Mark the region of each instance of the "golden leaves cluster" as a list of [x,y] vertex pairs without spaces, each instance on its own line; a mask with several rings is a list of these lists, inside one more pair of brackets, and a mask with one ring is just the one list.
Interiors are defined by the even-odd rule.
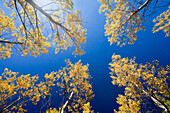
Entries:
[[[68,111],[74,111],[79,112],[79,110],[84,109],[81,107],[83,107],[85,103],[94,97],[93,91],[92,90],[92,86],[89,82],[89,81],[91,77],[88,71],[88,64],[83,66],[80,59],[77,63],[73,64],[68,60],[66,61],[67,65],[65,69],[64,67],[63,69],[58,71],[59,76],[61,76],[59,81],[62,80],[56,84],[61,88],[61,95],[70,95],[73,91],[73,98],[70,102],[70,105],[68,105]],[[68,96],[67,98],[69,98]]]
[[116,102],[120,105],[122,106],[119,107],[119,111],[116,111],[114,108],[114,112],[117,113],[139,113],[140,107],[140,101],[136,99],[130,98],[126,97],[128,96],[121,95],[119,94]]
[[158,16],[156,17],[157,18],[152,21],[154,22],[158,22],[154,25],[153,29],[153,33],[155,33],[161,30],[162,30],[167,34],[164,36],[169,37],[170,35],[170,5],[168,9],[168,10],[162,13]]
[[[11,31],[14,31],[12,30],[16,29],[16,27],[14,23],[12,22],[10,22],[14,20],[14,16],[13,18],[9,18],[11,17],[5,15],[5,13],[1,8],[0,13],[0,40],[8,41],[6,40],[8,39],[4,40],[6,39],[2,37],[4,34],[9,35]],[[12,52],[13,45],[7,44],[9,43],[3,44],[5,43],[0,43],[0,59],[6,59],[6,57],[10,58],[12,53],[11,50]]]
[[[83,109],[82,113],[94,113],[94,111],[90,109],[93,107],[90,106],[90,102],[88,102],[84,104],[82,108]],[[51,108],[47,110],[46,109],[46,113],[61,113],[55,108]]]
[[[133,78],[133,77],[137,78],[138,76],[135,77],[135,73],[137,68],[137,64],[134,61],[134,59],[130,59],[130,60],[127,58],[122,58],[122,60],[120,55],[113,55],[112,58],[112,62],[108,64],[110,65],[109,69],[111,70],[110,74],[112,75],[116,74],[117,76],[118,77],[112,76],[110,77],[114,80],[112,82],[114,85],[117,84],[120,86],[126,86],[128,83],[129,82],[125,80],[133,81],[135,82]],[[131,74],[131,76],[126,76],[127,74]]]
[[56,108],[52,108],[54,109],[51,108],[47,110],[46,109],[46,113],[60,113]]
[[[54,15],[51,16],[53,16],[55,20],[60,20],[62,24],[63,22],[64,24],[64,25],[68,30],[69,31],[64,31],[66,32],[62,34],[63,31],[59,31],[54,34],[55,38],[56,37],[53,41],[54,45],[55,43],[56,45],[55,53],[58,53],[60,49],[67,50],[67,48],[73,46],[71,45],[75,44],[75,48],[76,47],[74,52],[72,53],[75,55],[80,55],[84,54],[84,52],[81,47],[81,43],[82,44],[86,43],[86,39],[85,37],[86,33],[86,29],[85,29],[82,27],[83,23],[82,16],[80,15],[82,15],[80,10],[76,10],[73,12],[66,14],[64,19],[62,19],[58,18],[58,16],[63,14],[64,13],[61,9],[58,13],[54,12]],[[53,23],[52,26],[55,26]]]
[[[1,74],[0,79],[0,93],[1,91],[0,98],[0,102],[1,109],[2,111],[2,107],[4,111],[17,110],[20,112],[27,111],[23,109],[23,107],[25,104],[25,102],[30,101],[28,100],[32,101],[32,103],[36,104],[39,100],[41,95],[38,88],[36,83],[38,80],[38,76],[35,75],[35,76],[30,77],[30,74],[18,76],[19,73],[17,72],[12,72],[12,71],[5,68],[4,73]],[[13,103],[17,103],[13,105],[12,105],[7,109],[5,109],[11,100],[15,100],[14,101]],[[28,98],[27,100],[23,99],[27,97]],[[18,103],[16,102],[21,101]],[[18,99],[15,98],[18,97]]]
[[[163,103],[167,106],[170,107],[170,103],[169,105],[170,99],[170,94],[167,81],[170,70],[169,65],[166,66],[166,68],[164,67],[159,66],[159,62],[156,60],[151,63],[146,63],[145,65],[139,64],[138,65],[135,61],[135,57],[134,59],[123,58],[122,59],[120,55],[117,55],[113,54],[111,63],[109,63],[111,72],[109,73],[113,76],[109,76],[111,77],[113,81],[112,80],[113,85],[123,86],[127,87],[125,89],[125,96],[121,95],[119,95],[117,103],[118,103],[122,106],[119,107],[120,112],[125,112],[128,110],[136,110],[132,112],[138,112],[140,109],[140,105],[139,100],[142,101],[142,100],[141,96],[150,97],[154,95],[154,97],[158,99],[159,101]],[[131,104],[133,103],[134,105],[130,107],[130,102]]]
[[105,27],[105,36],[108,36],[108,40],[110,43],[111,46],[113,43],[117,43],[117,45],[123,46],[127,43],[130,44],[134,44],[137,39],[137,37],[136,33],[141,30],[144,30],[144,26],[142,24],[143,19],[142,21],[141,15],[139,12],[134,14],[133,14],[140,4],[136,2],[137,3],[132,3],[135,1],[123,0],[99,0],[100,3],[101,1],[101,5],[99,9],[99,13],[104,13],[106,16],[106,23],[104,27]]
[[[47,15],[42,14],[35,6],[28,3],[27,1],[23,0],[16,0],[16,2],[13,0],[3,0],[3,5],[6,9],[1,9],[0,14],[1,12],[0,19],[0,54],[0,58],[10,58],[11,54],[14,53],[20,53],[24,56],[28,55],[37,56],[42,54],[43,53],[47,54],[49,49],[52,45],[55,46],[55,54],[56,54],[61,50],[65,50],[69,47],[75,46],[75,51],[72,53],[76,55],[81,55],[84,53],[82,48],[82,44],[86,42],[86,37],[85,39],[86,31],[82,26],[84,23],[81,16],[81,11],[77,10],[74,11],[73,5],[74,5],[72,1],[70,0],[63,0],[55,1],[55,3],[52,1],[47,1],[52,5],[50,6],[39,6],[38,1],[33,0],[32,2],[38,5]],[[10,14],[5,14],[5,10],[9,10]],[[52,9],[48,7],[53,7],[53,9]]]
[[[84,104],[88,101],[94,97],[93,91],[92,90],[92,86],[89,82],[89,81],[91,77],[88,71],[88,64],[86,65],[82,65],[81,61],[76,62],[78,63],[73,64],[68,60],[66,61],[67,65],[67,66],[60,70],[55,72],[52,72],[49,74],[46,73],[44,76],[44,81],[39,81],[39,79],[38,75],[32,76],[29,75],[31,74],[23,75],[17,75],[20,73],[16,72],[12,72],[12,71],[5,68],[4,73],[1,74],[0,79],[0,104],[1,108],[5,109],[4,111],[14,110],[18,110],[18,112],[21,112],[26,111],[23,107],[27,101],[31,101],[31,102],[36,105],[38,101],[39,102],[41,97],[45,99],[47,95],[51,95],[50,92],[54,86],[58,86],[60,89],[60,96],[61,94],[66,102],[69,97],[66,98],[66,96],[71,94],[71,92],[73,92],[73,96],[70,101],[70,103],[68,106],[68,110],[71,111],[73,110],[78,112],[78,110],[83,109]],[[12,99],[14,103],[16,104],[12,105],[8,108],[5,108],[9,105],[9,101],[10,103]],[[18,99],[15,98],[18,97]],[[52,110],[55,111],[55,109]]]
[[[26,56],[29,52],[29,54],[34,56],[39,55],[41,55],[41,53],[48,53],[47,48],[49,48],[51,46],[48,38],[45,38],[42,34],[43,30],[38,15],[36,16],[35,10],[34,10],[32,6],[26,3],[25,1],[21,0],[16,3],[16,5],[13,4],[15,4],[14,1],[11,1],[5,0],[3,5],[11,10],[11,14],[10,15],[6,14],[6,17],[11,18],[13,18],[9,20],[12,25],[9,26],[9,28],[5,28],[8,30],[2,30],[1,37],[2,37],[1,40],[3,41],[7,41],[8,43],[4,42],[2,48],[7,47],[11,50],[11,55],[14,51],[14,53],[17,53],[17,50],[20,54],[21,52],[23,56]],[[1,53],[5,53],[3,52],[6,50],[2,49]],[[15,11],[15,7],[17,7],[17,11]],[[19,7],[18,6],[22,7],[21,8],[21,9]],[[21,10],[19,11],[19,8]],[[3,24],[5,22],[4,20]],[[5,59],[5,57],[2,58]],[[19,21],[21,22],[18,22]]]
[[83,109],[83,113],[94,113],[94,111],[90,109],[93,107],[90,106],[90,102],[86,102],[88,103],[84,104]]

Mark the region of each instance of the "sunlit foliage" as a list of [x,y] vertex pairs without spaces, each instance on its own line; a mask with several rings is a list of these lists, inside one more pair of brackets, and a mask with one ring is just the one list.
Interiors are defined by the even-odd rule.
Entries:
[[[79,112],[87,101],[93,98],[94,96],[92,89],[92,85],[89,82],[89,80],[91,77],[88,72],[88,64],[83,66],[82,63],[78,62],[73,65],[70,61],[67,61],[67,65],[65,69],[64,67],[63,70],[59,70],[58,73],[60,77],[61,83],[58,82],[57,85],[58,86],[62,89],[60,91],[61,93],[59,94],[63,95],[63,102],[61,111],[65,109],[66,109],[67,106],[69,112]],[[67,105],[67,103],[70,103],[70,105]]]
[[123,95],[119,95],[121,94],[117,95],[120,97],[117,97],[117,101],[116,102],[120,105],[122,106],[119,107],[119,111],[114,110],[115,113],[138,113],[140,109],[140,101],[135,98],[131,98],[126,95],[125,96]]
[[[18,76],[19,73],[17,72],[12,72],[12,71],[5,68],[4,73],[1,74],[0,79],[0,104],[1,112],[5,111],[6,112],[12,110],[16,110],[19,112],[25,112],[28,110],[23,109],[23,107],[27,101],[32,101],[32,103],[36,105],[39,100],[40,100],[40,96],[46,96],[43,94],[47,94],[47,96],[49,92],[48,92],[46,87],[47,87],[43,82],[41,86],[40,87],[37,83],[37,82],[39,78],[40,77],[36,76],[37,75],[31,77],[30,74]],[[47,91],[44,91],[45,90]]]
[[[148,15],[152,15],[156,9],[160,1],[156,0],[97,0],[102,3],[101,4],[99,11],[100,13],[104,13],[106,17],[105,32],[105,36],[108,36],[108,40],[110,43],[111,46],[114,43],[118,43],[116,44],[121,46],[120,47],[124,46],[126,43],[130,44],[134,44],[137,39],[137,37],[136,33],[141,30],[145,30],[144,27],[143,23],[146,22],[146,14]],[[161,15],[166,15],[166,19],[168,19],[164,22],[168,24],[164,24],[167,25],[169,24],[166,21],[169,21],[169,14],[165,12],[165,13]],[[164,27],[165,28],[165,32],[169,32],[169,27],[167,30],[167,27]],[[158,29],[161,29],[162,27],[161,28]]]
[[[91,84],[89,83],[89,79],[91,78],[88,72],[88,65],[83,65],[80,61],[74,64],[73,64],[69,61],[65,61],[67,62],[67,66],[63,68],[63,69],[56,72],[52,72],[49,74],[46,73],[44,77],[44,81],[40,81],[37,79],[39,79],[38,75],[32,76],[29,75],[31,74],[23,75],[18,76],[19,72],[13,72],[10,70],[6,68],[0,77],[0,112],[4,111],[8,111],[15,110],[19,112],[24,112],[28,111],[22,107],[26,106],[26,102],[30,101],[34,104],[36,105],[38,101],[40,101],[41,97],[43,99],[47,98],[45,97],[52,94],[50,92],[54,86],[58,86],[60,89],[60,95],[62,95],[63,99],[62,105],[58,108],[59,110],[64,112],[67,108],[69,112],[70,111],[74,111],[78,112],[78,110],[86,109],[87,110],[87,106],[90,110],[90,107],[88,103],[87,102],[94,97]],[[57,109],[51,109],[49,110],[55,111]]]
[[51,109],[53,108],[50,108],[50,109],[45,112],[48,113],[61,113],[55,108]]
[[157,18],[152,21],[155,22],[159,22],[155,24],[153,28],[153,33],[157,32],[161,30],[162,30],[167,34],[164,36],[169,37],[170,35],[170,7],[169,5],[169,9],[166,11],[162,13],[158,16],[157,17]]
[[91,109],[90,102],[86,102],[88,103],[84,104],[83,109],[83,113],[94,113],[93,109],[92,111]]
[[43,53],[47,54],[48,50],[51,46],[55,46],[55,55],[61,50],[66,50],[68,47],[75,46],[75,51],[72,53],[75,55],[81,55],[84,53],[82,48],[82,44],[86,42],[85,33],[86,35],[86,30],[81,25],[85,23],[82,21],[81,10],[74,10],[73,6],[73,2],[70,0],[55,0],[57,1],[49,0],[47,4],[40,5],[39,1],[33,0],[2,0],[1,3],[3,3],[3,9],[0,9],[0,58],[6,59],[6,57],[10,58],[11,54],[20,52],[23,56],[30,55],[35,56],[40,55]]
[[169,112],[170,106],[170,91],[167,82],[168,75],[170,72],[170,66],[168,65],[165,67],[167,68],[159,66],[159,64],[157,60],[152,63],[147,63],[144,65],[135,63],[135,58],[133,59],[123,58],[122,59],[120,55],[115,55],[115,53],[112,57],[112,61],[110,64],[109,63],[111,72],[110,72],[112,80],[113,85],[117,84],[119,86],[125,86],[125,96],[121,95],[117,98],[117,104],[118,102],[121,106],[119,107],[119,111],[120,113],[125,112],[139,112],[141,105],[143,97],[147,97],[149,99],[154,102],[155,105],[162,109],[166,112]]
[[[94,113],[94,111],[93,110],[91,110],[90,102],[87,102],[86,104],[83,105],[82,109],[83,109],[82,113]],[[46,113],[60,113],[56,108],[53,108],[53,109],[51,108],[50,109],[46,111]],[[62,112],[61,113],[62,113]]]

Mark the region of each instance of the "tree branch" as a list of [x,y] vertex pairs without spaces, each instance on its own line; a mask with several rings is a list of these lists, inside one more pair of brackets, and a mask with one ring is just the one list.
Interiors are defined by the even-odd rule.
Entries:
[[[64,102],[66,97],[67,87],[65,80],[63,81],[64,83],[64,88],[65,86],[64,91],[64,95],[62,103],[62,106],[64,106]],[[61,108],[60,113],[62,110]]]
[[19,42],[14,42],[8,41],[0,40],[0,43],[4,43],[15,44],[23,44],[25,43]]
[[[141,91],[155,103],[159,108],[163,109],[166,113],[170,113],[170,112],[167,106],[155,97],[154,95],[150,95],[147,90],[143,87],[142,87]],[[139,89],[140,89],[138,85],[136,84],[135,86]]]
[[27,2],[33,7],[38,10],[43,14],[52,22],[56,25],[58,25],[63,29],[69,31],[69,30],[62,25],[56,21],[46,12],[39,6],[34,2],[31,0],[26,0],[26,2]]
[[145,7],[153,0],[147,0],[144,4],[140,6],[137,10],[132,13],[128,18],[120,27],[120,28],[126,24],[133,16]]
[[1,110],[0,113],[4,112],[6,110],[10,107],[17,103],[17,102],[23,98],[24,98],[24,96],[20,97],[20,95],[17,100],[16,100],[6,107]]
[[[22,23],[23,24],[26,37],[27,40],[27,29],[25,23],[24,23],[20,14],[18,10],[17,3],[17,2],[18,1],[14,0],[16,10]],[[26,44],[26,41],[25,42]]]
[[[46,12],[32,0],[24,0],[27,2],[33,7],[39,11],[43,14],[53,23],[57,26],[60,26],[66,33],[71,39],[74,43],[77,48],[78,46],[76,42],[76,39],[73,38],[74,34],[69,32],[70,30],[65,27],[60,23],[54,20],[51,16],[49,16],[51,15]],[[78,47],[78,49],[79,49],[79,48]]]
[[64,113],[65,110],[73,96],[74,92],[72,91],[68,99],[65,103],[61,109],[61,113]]

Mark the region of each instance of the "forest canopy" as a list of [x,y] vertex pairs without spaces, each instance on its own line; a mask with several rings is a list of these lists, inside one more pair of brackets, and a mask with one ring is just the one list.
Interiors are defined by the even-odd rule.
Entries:
[[[96,73],[89,70],[91,69],[95,70],[98,66],[93,64],[94,69],[89,67],[90,64],[83,65],[88,60],[80,60],[85,53],[84,49],[84,45],[88,45],[88,38],[87,29],[88,23],[84,21],[83,15],[82,11],[75,6],[77,0],[51,0],[47,1],[37,0],[0,0],[0,61],[2,62],[7,60],[14,56],[18,57],[23,56],[26,58],[32,56],[37,60],[45,54],[50,54],[49,51],[54,48],[55,50],[55,54],[60,55],[65,51],[73,47],[72,56],[78,56],[79,61],[73,63],[68,59],[63,60],[67,66],[63,66],[59,69],[41,74],[31,74],[32,72],[25,74],[15,71],[16,68],[11,69],[2,64],[3,71],[1,69],[0,82],[0,112],[4,113],[9,112],[16,112],[21,113],[26,112],[30,112],[26,106],[32,104],[38,107],[38,112],[54,113],[77,112],[90,113],[97,112],[97,109],[93,110],[93,106],[98,105],[93,100],[97,94],[96,88],[100,89],[100,87],[93,87],[93,83],[90,82],[100,82],[91,80]],[[170,113],[170,92],[169,85],[170,65],[168,64],[161,66],[159,61],[155,59],[150,64],[146,58],[146,63],[138,62],[136,57],[132,58],[125,57],[121,57],[122,52],[112,53],[109,65],[110,77],[112,81],[110,81],[114,87],[122,87],[124,94],[118,94],[116,103],[120,105],[116,109],[112,109],[113,112],[118,113],[136,113],[145,112],[149,113],[156,112]],[[147,34],[146,30],[149,30],[145,27],[150,21],[153,22],[152,30],[151,32],[155,34],[160,32],[163,33],[166,38],[170,37],[170,1],[150,0],[99,0],[95,2],[101,5],[98,8],[98,13],[104,16],[105,22],[103,33],[112,47],[115,42],[117,46],[126,48],[127,44],[136,44],[138,35],[141,32]],[[95,45],[91,46],[96,52]],[[101,40],[100,38],[96,38],[93,40]],[[170,47],[165,49],[169,52]],[[102,56],[95,56],[96,59]],[[86,59],[91,57],[87,55]],[[93,34],[97,34],[97,32],[93,32]],[[100,49],[104,48],[104,44]],[[107,65],[101,63],[100,65]],[[119,92],[113,91],[117,94]],[[52,105],[56,102],[55,106]],[[89,52],[87,48],[87,54]],[[106,85],[101,83],[99,84]]]

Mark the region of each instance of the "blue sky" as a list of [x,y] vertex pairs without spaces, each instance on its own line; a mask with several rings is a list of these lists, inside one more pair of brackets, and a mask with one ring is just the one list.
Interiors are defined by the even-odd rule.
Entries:
[[[98,11],[100,4],[97,0],[76,0],[75,7],[82,10],[83,17],[84,21],[88,21],[84,28],[87,28],[87,43],[85,44],[85,48],[86,54],[79,56],[75,58],[72,54],[73,48],[68,48],[68,50],[63,53],[54,54],[55,52],[54,48],[49,49],[49,54],[44,54],[41,56],[36,57],[30,56],[23,57],[19,55],[12,55],[11,59],[0,60],[0,72],[2,72],[6,67],[13,71],[18,72],[21,74],[26,74],[30,73],[32,75],[38,74],[42,77],[45,73],[49,73],[52,71],[56,71],[60,68],[66,66],[64,60],[69,58],[73,62],[77,62],[80,58],[84,64],[89,63],[89,70],[92,77],[93,77],[91,81],[93,85],[93,89],[95,94],[95,98],[90,102],[95,112],[105,113],[109,113],[113,112],[113,109],[117,109],[118,105],[116,102],[116,98],[118,94],[123,93],[123,89],[118,87],[111,84],[111,79],[109,74],[108,63],[111,62],[111,57],[113,53],[121,55],[123,57],[127,57],[131,58],[136,56],[136,63],[143,63],[150,62],[154,60],[159,60],[160,64],[164,66],[170,64],[170,37],[164,37],[165,34],[162,31],[155,34],[152,33],[153,22],[152,22],[151,18],[147,24],[146,22],[146,31],[142,31],[137,34],[137,40],[135,44],[131,45],[127,45],[123,47],[119,47],[114,44],[111,46],[104,34],[104,30],[105,18],[104,14],[99,14]],[[161,10],[166,11],[166,8]]]

